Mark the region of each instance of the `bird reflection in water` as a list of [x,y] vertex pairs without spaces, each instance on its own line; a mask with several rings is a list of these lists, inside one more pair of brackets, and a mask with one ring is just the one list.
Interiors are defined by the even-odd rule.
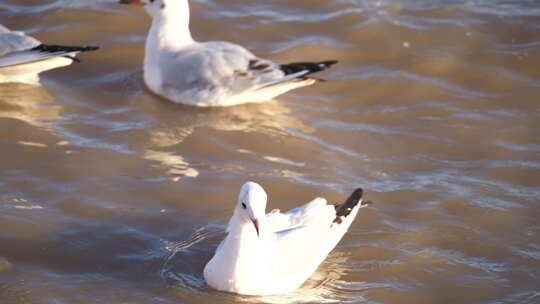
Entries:
[[[172,180],[177,181],[183,177],[196,177],[200,173],[190,166],[187,160],[176,152],[180,147],[176,147],[192,136],[201,136],[202,132],[207,133],[215,131],[236,132],[242,132],[248,134],[264,134],[268,136],[292,136],[291,129],[298,130],[302,132],[311,133],[313,128],[304,124],[300,118],[290,115],[291,109],[278,102],[273,101],[262,104],[250,104],[233,107],[208,109],[202,109],[161,102],[151,104],[140,102],[140,106],[150,106],[141,110],[150,115],[151,127],[145,129],[147,139],[131,143],[135,145],[142,145],[134,149],[139,151],[143,158],[160,163]],[[243,170],[243,168],[224,163],[214,163],[211,168],[218,171]],[[250,151],[246,151],[239,147],[230,147],[231,151],[257,155]],[[198,149],[194,147],[182,146],[182,150]],[[269,156],[259,156],[264,158]]]
[[53,104],[54,98],[41,86],[18,83],[7,83],[5,84],[0,84],[0,118],[8,118],[20,120],[37,127],[47,127],[50,125],[47,121],[64,119],[60,114],[63,108],[57,104]]

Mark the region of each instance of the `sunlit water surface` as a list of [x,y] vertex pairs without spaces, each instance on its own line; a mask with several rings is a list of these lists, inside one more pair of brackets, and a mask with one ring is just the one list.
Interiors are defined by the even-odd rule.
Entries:
[[[226,40],[243,44],[261,56],[280,62],[337,58],[341,63],[320,76],[329,81],[287,94],[272,102],[221,109],[200,109],[172,104],[148,93],[141,82],[143,47],[150,19],[141,8],[120,6],[110,1],[57,0],[1,0],[0,22],[14,29],[23,30],[50,44],[100,44],[102,51],[81,55],[82,63],[43,74],[41,87],[14,84],[0,85],[0,304],[38,303],[300,303],[540,303],[540,7],[536,1],[414,1],[308,0],[292,1],[192,1],[192,29],[197,40]],[[270,297],[236,296],[208,289],[201,272],[220,240],[242,182],[256,180],[269,190],[269,208],[287,209],[321,195],[338,204],[359,185],[376,204],[362,211],[346,236],[304,287],[290,294]]]

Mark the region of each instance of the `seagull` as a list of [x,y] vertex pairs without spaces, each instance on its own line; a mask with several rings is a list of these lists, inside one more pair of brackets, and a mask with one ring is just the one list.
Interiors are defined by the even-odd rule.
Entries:
[[190,14],[188,0],[120,0],[120,4],[127,4],[143,6],[153,19],[146,42],[144,64],[144,80],[146,85],[152,92],[173,102],[203,107],[218,106],[231,106],[251,102],[264,102],[293,89],[314,84],[318,79],[308,77],[312,74],[324,70],[338,62],[334,60],[315,62],[299,62],[280,65],[258,57],[240,45],[222,41],[198,42],[192,38],[189,26]]
[[20,31],[12,31],[0,24],[0,83],[11,82],[36,83],[40,80],[38,74],[44,71],[69,65],[74,61],[78,61],[75,57],[79,52],[92,51],[99,49],[93,46],[64,46],[43,44],[35,38],[31,37]]
[[205,266],[203,275],[208,285],[213,288],[222,291],[250,295],[268,295],[284,293],[298,288],[314,273],[318,266],[337,244],[346,232],[356,216],[359,209],[372,203],[362,200],[363,189],[357,188],[344,203],[339,205],[329,205],[325,199],[320,197],[298,208],[282,213],[276,209],[265,215],[267,195],[262,187],[254,182],[247,182],[242,186],[235,209],[226,229],[227,235],[217,248],[213,257]]

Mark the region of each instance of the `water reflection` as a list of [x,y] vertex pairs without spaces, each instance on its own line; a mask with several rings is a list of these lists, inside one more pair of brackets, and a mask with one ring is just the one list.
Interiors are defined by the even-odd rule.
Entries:
[[[63,145],[70,144],[78,147],[104,149],[123,154],[136,154],[147,160],[158,163],[157,168],[161,168],[169,180],[178,181],[183,177],[197,177],[200,171],[190,165],[190,161],[178,149],[180,144],[190,137],[198,137],[211,131],[238,132],[250,133],[254,135],[261,134],[272,137],[279,136],[291,136],[299,131],[306,134],[313,132],[313,128],[304,124],[300,118],[291,115],[292,110],[280,102],[273,101],[262,104],[253,104],[227,108],[204,109],[182,106],[159,100],[147,95],[133,97],[133,106],[123,106],[120,112],[110,108],[91,108],[82,103],[74,107],[67,102],[67,110],[61,105],[51,103],[55,100],[43,87],[20,84],[5,84],[0,86],[0,117],[17,119],[37,127],[43,128],[61,137],[59,144]],[[266,161],[303,167],[305,164],[272,155],[258,155],[256,150],[248,153]],[[219,163],[203,165],[218,171],[243,170],[237,166]],[[20,140],[19,144],[36,147],[47,147],[47,145],[39,142]],[[231,146],[225,148],[230,153],[247,152],[238,146]],[[286,171],[278,174],[286,176],[297,176],[296,172]],[[215,138],[214,143],[221,139]]]
[[221,131],[235,131],[263,133],[269,135],[291,135],[290,129],[294,129],[309,133],[313,131],[312,127],[306,125],[298,118],[290,115],[292,110],[280,102],[272,101],[261,104],[248,104],[234,107],[207,109],[202,109],[174,104],[164,101],[149,107],[139,109],[152,115],[153,127],[150,131],[153,144],[160,147],[172,146],[180,143],[198,128],[208,128]]
[[[158,161],[168,175],[173,176],[173,180],[178,181],[182,176],[195,177],[199,174],[197,169],[191,168],[188,161],[175,150],[180,148],[180,144],[191,137],[198,137],[205,133],[209,133],[213,131],[238,132],[264,134],[268,136],[292,136],[291,130],[299,130],[305,133],[313,132],[313,128],[304,124],[301,119],[290,115],[291,111],[288,107],[278,102],[270,102],[262,104],[253,104],[227,108],[201,109],[158,101],[157,103],[140,109],[150,115],[149,128],[144,129],[145,136],[149,139],[130,143],[132,149],[140,152],[141,156],[147,160]],[[241,171],[245,168],[227,164],[214,164],[204,167],[219,171],[237,170]],[[304,166],[304,164],[269,155],[259,156],[271,162],[276,162],[298,166]],[[251,151],[247,151],[235,146],[227,146],[223,152],[257,154]],[[221,139],[216,138],[211,140],[214,144]]]
[[60,114],[62,110],[61,105],[51,103],[55,100],[43,87],[39,86],[15,83],[7,83],[5,84],[0,84],[0,118],[9,118],[23,121],[33,126],[50,129],[50,125],[49,121],[54,120],[59,120],[64,119]]
[[169,152],[161,151],[146,150],[142,156],[144,158],[148,160],[155,161],[159,162],[161,167],[163,167],[168,175],[171,175],[173,181],[179,181],[183,177],[190,177],[194,178],[198,176],[199,172],[192,168],[190,168],[188,163],[179,155],[175,155]]

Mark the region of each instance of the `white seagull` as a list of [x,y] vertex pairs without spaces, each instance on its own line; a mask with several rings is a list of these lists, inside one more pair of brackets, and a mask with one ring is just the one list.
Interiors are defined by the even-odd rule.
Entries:
[[302,206],[285,213],[275,210],[265,215],[267,195],[261,186],[253,182],[246,182],[241,189],[236,207],[226,230],[228,234],[216,250],[215,254],[204,268],[204,277],[208,285],[217,290],[250,295],[268,295],[288,292],[300,287],[315,271],[320,264],[337,244],[346,232],[356,216],[359,209],[372,203],[361,200],[363,189],[358,189],[341,205],[329,205],[324,198],[317,198]]
[[144,64],[144,80],[148,88],[156,94],[177,103],[203,107],[216,106],[230,106],[250,102],[261,102],[269,100],[290,90],[314,84],[317,80],[307,75],[324,70],[338,61],[302,62],[279,65],[257,57],[242,46],[223,41],[197,42],[192,38],[189,27],[190,14],[188,0],[120,0],[120,3],[144,6],[147,12],[152,16],[153,20],[146,42]]
[[12,31],[0,24],[0,83],[11,82],[36,83],[40,80],[38,74],[44,71],[61,67],[66,66],[77,60],[74,56],[81,52],[97,50],[99,47],[91,46],[64,46],[43,44],[36,39],[26,35],[20,31]]

